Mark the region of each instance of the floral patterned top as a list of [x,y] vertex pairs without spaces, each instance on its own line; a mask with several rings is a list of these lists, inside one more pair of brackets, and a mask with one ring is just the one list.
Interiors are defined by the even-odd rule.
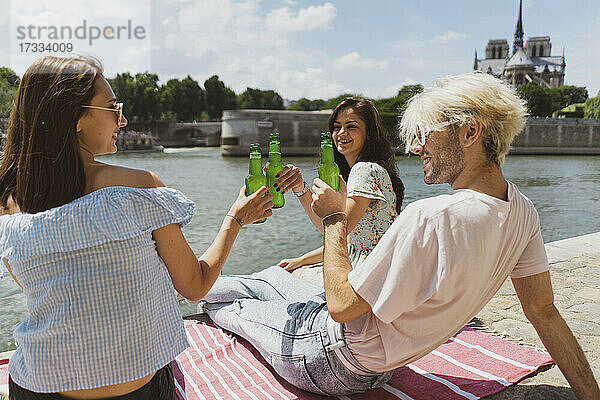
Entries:
[[[347,189],[348,197],[358,196],[375,200],[370,203],[367,209],[355,227],[349,234],[348,251],[353,269],[364,261],[383,235],[392,224],[398,214],[395,207],[396,203],[396,196],[393,190],[391,179],[385,169],[377,163],[371,162],[358,162],[352,168],[348,178]],[[302,267],[293,271],[293,275],[318,287],[323,287],[323,272],[322,263]]]
[[358,162],[352,168],[349,175],[347,186],[348,197],[359,196],[375,200],[370,203],[367,209],[353,230],[349,233],[348,250],[354,268],[364,260],[393,222],[397,215],[396,207],[396,198],[391,179],[385,168],[374,162]]

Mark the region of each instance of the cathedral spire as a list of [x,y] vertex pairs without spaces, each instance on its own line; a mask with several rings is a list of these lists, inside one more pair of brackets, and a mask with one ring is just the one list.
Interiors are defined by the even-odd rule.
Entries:
[[520,0],[519,8],[519,12],[517,24],[514,36],[513,50],[513,54],[515,54],[518,48],[523,48],[523,37],[524,35],[522,23],[522,0]]

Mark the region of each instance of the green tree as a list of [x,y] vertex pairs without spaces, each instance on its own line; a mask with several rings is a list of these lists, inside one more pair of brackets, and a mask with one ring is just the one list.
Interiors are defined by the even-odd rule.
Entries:
[[328,99],[325,103],[324,107],[321,109],[333,109],[343,100],[348,97],[360,97],[360,95],[355,94],[345,93],[333,98]]
[[259,89],[247,88],[244,92],[237,97],[237,103],[239,108],[244,109],[273,109],[280,110],[284,109],[283,104],[283,99],[279,94],[272,90],[264,91]]
[[376,99],[373,102],[375,106],[379,112],[393,113],[398,114],[403,107],[406,103],[414,94],[410,93],[397,94],[399,95],[389,98]]
[[215,75],[204,81],[204,87],[206,91],[206,110],[209,116],[213,120],[220,120],[224,109],[236,109],[237,107],[236,95],[230,88],[226,87],[224,83],[220,81],[217,75]]
[[16,89],[6,84],[0,83],[0,118],[8,118],[12,109],[13,104],[16,94]]
[[374,100],[374,103],[379,112],[382,113],[403,114],[406,104],[410,98],[419,93],[423,91],[423,86],[420,84],[415,84],[411,85],[405,85],[398,91],[397,95],[393,97]]
[[157,74],[154,74],[147,72],[136,74],[135,79],[134,94],[134,101],[131,112],[135,116],[145,121],[157,119],[160,117],[160,107],[159,88],[158,83],[159,79]]
[[585,102],[584,107],[584,118],[600,118],[600,91],[597,96],[592,98],[588,98]]
[[10,115],[18,86],[20,82],[20,79],[16,73],[10,69],[5,67],[0,67],[0,118],[8,118]]
[[517,90],[517,94],[527,102],[530,115],[540,117],[547,117],[551,116],[553,111],[552,106],[552,98],[535,80],[521,86]]
[[20,79],[18,75],[12,70],[8,68],[4,67],[0,67],[0,84],[4,83],[9,86],[15,88],[17,88],[20,82]]
[[108,80],[112,87],[118,101],[124,103],[124,113],[129,120],[135,117],[141,120],[151,120],[160,118],[160,100],[159,96],[158,75],[149,72],[139,73],[133,76],[128,72],[117,74],[117,76],[113,79]]
[[424,90],[424,88],[422,84],[412,84],[410,85],[404,85],[399,91],[397,96],[405,94],[409,94],[414,95],[420,93]]
[[126,72],[117,75],[114,79],[107,79],[114,92],[118,102],[122,102],[124,105],[124,114],[129,118],[133,117],[133,112],[135,100],[135,79],[130,73]]
[[192,78],[188,75],[187,77],[180,81],[176,79],[169,80],[166,85],[163,85],[160,90],[160,100],[162,115],[162,119],[181,121],[186,121],[201,120],[203,111],[205,110],[206,96],[205,90]]
[[572,104],[584,103],[588,98],[588,93],[586,87],[566,86],[544,89],[551,100],[551,107],[552,111],[560,110]]
[[326,102],[322,99],[310,100],[306,98],[301,98],[294,102],[287,107],[287,110],[294,111],[315,111],[327,108],[326,107]]
[[559,93],[561,97],[561,103],[559,108],[563,108],[572,104],[580,103],[584,103],[588,98],[588,93],[586,87],[566,86],[560,86],[562,87],[552,88],[549,90],[555,91]]
[[394,113],[386,112],[379,112],[380,116],[382,127],[388,138],[394,147],[400,146],[400,140],[398,134],[398,126],[400,118],[398,112],[392,112]]

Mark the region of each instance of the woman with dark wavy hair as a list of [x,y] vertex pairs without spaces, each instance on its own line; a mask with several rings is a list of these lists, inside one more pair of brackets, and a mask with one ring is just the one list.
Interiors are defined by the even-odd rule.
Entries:
[[[331,318],[328,309],[329,305],[322,281],[322,266],[307,266],[323,261],[323,249],[319,248],[293,260],[282,260],[280,264],[250,275],[221,275],[205,297],[201,307],[218,326],[240,335],[250,341],[279,375],[294,386],[321,395],[336,396],[367,391],[384,385],[390,378],[393,371],[382,372],[367,369],[358,362],[347,348],[352,337],[345,336],[345,327]],[[394,155],[391,145],[384,134],[377,111],[369,100],[358,98],[346,98],[336,107],[328,121],[342,176],[347,182],[346,208],[349,255],[354,268],[361,264],[397,216],[403,200],[403,185],[396,172]],[[293,190],[316,227],[323,231],[322,220],[311,210],[312,195],[298,168],[288,164],[282,171],[276,183],[279,191]],[[291,275],[281,267],[291,271],[301,279]]]
[[271,215],[272,197],[264,187],[248,198],[242,188],[214,241],[199,260],[195,256],[179,228],[191,221],[195,205],[179,191],[167,188],[153,172],[108,165],[94,159],[96,155],[115,153],[118,130],[127,124],[122,104],[117,102],[98,60],[88,57],[60,57],[46,56],[33,63],[25,73],[19,86],[8,129],[8,140],[0,168],[0,260],[27,297],[28,316],[15,327],[14,336],[18,348],[9,361],[9,399],[172,399],[175,391],[171,362],[188,344],[174,289],[192,301],[202,298],[216,280],[242,225]]
[[[366,98],[346,98],[336,106],[328,122],[329,130],[332,134],[335,160],[339,167],[341,175],[347,183],[348,196],[346,211],[348,218],[349,252],[354,268],[363,261],[392,223],[400,211],[404,195],[404,186],[397,173],[395,155],[391,144],[382,127],[380,116],[372,102]],[[279,189],[284,191],[291,190],[295,193],[315,226],[322,232],[323,228],[322,222],[311,210],[311,191],[303,180],[299,168],[288,164],[281,173],[278,181]],[[306,280],[322,282],[322,268],[314,266],[323,261],[323,251],[322,247],[295,258],[282,260],[278,265],[289,271],[297,270],[294,274]]]

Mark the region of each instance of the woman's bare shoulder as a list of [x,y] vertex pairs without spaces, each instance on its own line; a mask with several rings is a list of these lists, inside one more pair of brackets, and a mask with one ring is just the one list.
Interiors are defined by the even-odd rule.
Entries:
[[86,177],[88,180],[88,186],[89,192],[97,190],[105,187],[116,186],[124,186],[140,188],[149,188],[166,186],[157,175],[150,171],[119,166],[102,164],[90,168]]
[[12,196],[9,196],[7,200],[7,206],[5,209],[4,207],[0,205],[0,215],[8,215],[12,214],[19,213],[21,212],[19,207],[14,200]]

